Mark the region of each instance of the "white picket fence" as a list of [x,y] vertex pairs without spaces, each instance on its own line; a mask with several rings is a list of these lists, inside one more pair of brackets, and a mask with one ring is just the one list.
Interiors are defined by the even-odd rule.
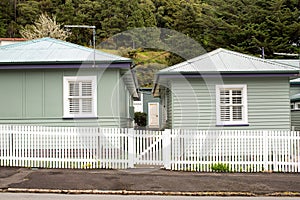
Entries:
[[239,172],[277,171],[282,172],[300,172],[300,132],[288,131],[240,131],[219,131],[181,130],[147,131],[129,129],[86,127],[54,127],[32,126],[0,125],[0,166],[40,167],[45,168],[78,168],[89,169],[93,168],[120,169],[132,168],[138,165],[160,165],[172,170],[195,171],[213,171],[224,166],[228,171]]
[[128,168],[128,129],[107,128],[87,127],[54,127],[32,126],[6,126],[0,125],[0,166],[7,166],[35,167],[48,168],[117,168],[121,169]]
[[176,170],[193,171],[213,171],[213,166],[221,165],[222,166],[229,171],[236,172],[256,172],[265,171],[288,172],[300,172],[300,132],[286,131],[239,131],[210,131],[188,130],[172,130],[171,137],[171,149],[169,150],[171,154],[170,163],[170,169]]

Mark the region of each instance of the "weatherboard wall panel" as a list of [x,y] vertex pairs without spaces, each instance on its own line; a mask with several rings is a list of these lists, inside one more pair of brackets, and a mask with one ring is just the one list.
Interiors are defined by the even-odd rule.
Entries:
[[24,99],[23,92],[23,76],[24,76],[23,72],[17,71],[8,71],[0,73],[0,92],[1,96],[0,101],[0,114],[2,118],[10,118],[15,117],[20,118],[22,117],[24,113],[23,106]]
[[220,127],[216,126],[215,87],[216,84],[214,79],[214,81],[199,79],[188,79],[189,81],[177,79],[172,80],[172,94],[173,100],[172,105],[173,120],[172,127],[175,128],[202,129],[290,129],[289,81],[286,77],[280,78],[229,78],[225,78],[221,81],[217,80],[217,84],[247,84],[248,100],[248,118],[249,126],[234,126]]
[[292,96],[300,93],[300,85],[291,85],[290,90],[290,96]]
[[59,118],[63,117],[63,88],[61,87],[63,84],[63,73],[62,73],[58,71],[45,71],[44,76],[44,100],[45,110],[44,117]]
[[291,122],[291,126],[295,129],[293,130],[300,131],[300,110],[296,110],[291,112],[291,117],[292,121]]
[[167,94],[167,114],[166,119],[167,117],[166,122],[166,128],[173,128],[173,123],[174,125],[173,118],[173,100],[172,87],[170,84],[166,90]]
[[30,72],[25,72],[25,101],[26,112],[25,113],[25,118],[44,117],[43,111],[46,106],[44,103],[44,93],[45,89],[44,84],[44,72],[38,71],[28,71]]
[[[5,124],[27,124],[59,126],[89,126],[120,127],[120,124],[125,127],[128,123],[128,118],[125,106],[129,103],[123,98],[115,98],[118,96],[128,93],[122,79],[119,80],[120,71],[117,69],[97,70],[92,69],[72,70],[12,70],[0,72],[0,90],[1,94],[0,103],[0,123]],[[82,119],[78,120],[68,119],[63,119],[63,76],[75,76],[77,75],[84,76],[91,76],[96,75],[98,78],[97,98],[98,102],[98,117],[95,119]],[[122,93],[118,89],[120,83],[123,86]],[[120,102],[123,107],[122,115],[120,115]]]

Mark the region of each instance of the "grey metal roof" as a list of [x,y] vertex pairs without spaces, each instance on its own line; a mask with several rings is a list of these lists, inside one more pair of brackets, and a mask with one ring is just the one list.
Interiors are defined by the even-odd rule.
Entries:
[[261,73],[289,73],[298,71],[298,69],[292,66],[274,62],[267,60],[232,51],[220,48],[218,49],[200,56],[178,64],[165,69],[159,71],[159,74],[176,72],[185,73],[183,72],[190,73],[196,72],[207,73]]
[[300,60],[298,59],[269,59],[270,61],[279,63],[292,66],[295,67],[300,68]]
[[[85,47],[64,41],[51,38],[44,38],[40,39],[32,40],[4,46],[0,46],[0,64],[9,64],[20,63],[24,64],[29,63],[71,63],[94,62],[94,50],[90,48]],[[95,62],[100,63],[124,62],[131,63],[130,59],[110,54],[97,50],[95,52]]]
[[300,78],[298,78],[290,80],[290,84],[293,85],[300,85]]

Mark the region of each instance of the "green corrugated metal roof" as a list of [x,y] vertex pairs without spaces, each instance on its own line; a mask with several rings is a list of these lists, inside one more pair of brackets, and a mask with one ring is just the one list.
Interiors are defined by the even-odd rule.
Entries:
[[292,66],[274,62],[256,57],[220,48],[213,51],[194,58],[170,67],[159,71],[159,74],[170,73],[204,73],[245,73],[243,74],[252,73],[293,73],[298,71],[298,69]]
[[[29,63],[71,63],[94,62],[94,50],[90,48],[85,47],[64,41],[51,38],[44,38],[40,39],[32,40],[4,46],[0,46],[0,64],[9,64],[20,63],[24,64]],[[133,62],[129,59],[97,50],[95,52],[95,61],[98,63],[126,62]]]

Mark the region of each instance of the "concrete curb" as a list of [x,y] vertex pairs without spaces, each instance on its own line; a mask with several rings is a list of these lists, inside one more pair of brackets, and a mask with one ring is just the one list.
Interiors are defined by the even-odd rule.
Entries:
[[138,191],[116,190],[71,190],[49,189],[37,189],[15,188],[8,188],[6,189],[0,189],[0,192],[21,193],[44,193],[67,194],[87,194],[110,195],[150,195],[173,196],[269,196],[292,197],[300,197],[300,193],[298,192],[277,192],[265,194],[259,194],[248,192],[174,192],[152,191]]

